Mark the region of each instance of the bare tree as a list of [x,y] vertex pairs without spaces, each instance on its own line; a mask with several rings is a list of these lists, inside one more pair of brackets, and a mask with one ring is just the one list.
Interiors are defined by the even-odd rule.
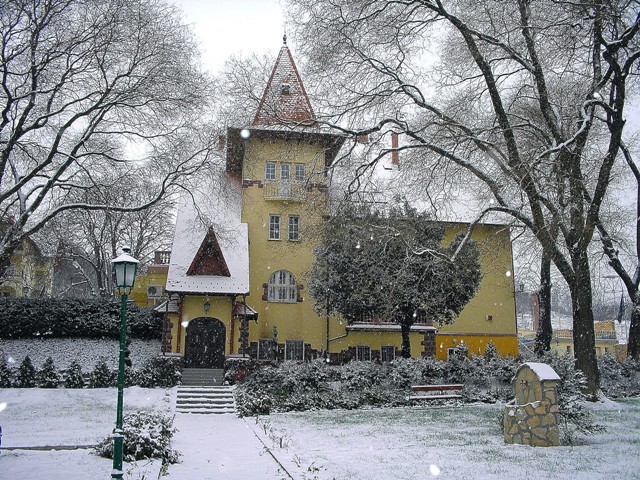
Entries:
[[[6,266],[11,253],[25,236],[32,235],[63,212],[107,210],[111,212],[140,212],[180,187],[188,176],[199,171],[208,159],[212,134],[205,122],[212,85],[199,69],[194,41],[188,29],[180,21],[176,9],[160,0],[7,0],[0,9],[0,217],[10,225],[0,236],[0,266]],[[154,186],[135,199],[136,203],[110,203],[105,197],[79,201],[85,188],[106,190],[105,178],[112,179],[116,177],[152,178],[149,184]]]
[[640,285],[640,168],[634,159],[631,151],[627,146],[621,145],[625,160],[635,180],[636,196],[636,207],[633,240],[633,254],[631,263],[626,262],[621,258],[619,242],[616,241],[616,236],[610,233],[610,226],[600,220],[597,225],[599,230],[604,252],[608,259],[610,265],[622,281],[632,303],[631,318],[628,336],[627,354],[636,360],[640,358],[640,293],[638,289]]
[[370,132],[400,132],[405,139],[399,149],[419,151],[420,168],[426,170],[437,164],[452,163],[464,168],[491,192],[493,203],[487,204],[479,218],[489,212],[503,212],[529,228],[566,281],[571,292],[576,365],[587,377],[587,391],[595,397],[599,387],[592,308],[592,292],[588,251],[610,179],[610,174],[621,147],[629,82],[638,69],[639,2],[635,1],[604,1],[568,2],[554,0],[501,2],[492,0],[395,0],[290,0],[291,20],[311,71],[330,94],[331,106],[340,114],[325,119],[355,136]]
[[[42,231],[43,235],[48,234],[48,241],[60,245],[56,254],[59,267],[64,262],[70,263],[72,268],[62,269],[67,278],[57,278],[59,286],[54,294],[67,295],[76,295],[78,291],[87,292],[92,295],[107,296],[113,291],[111,283],[111,260],[119,254],[118,247],[126,243],[131,249],[131,254],[141,262],[140,269],[141,273],[151,261],[156,250],[170,248],[174,228],[173,219],[175,203],[169,198],[164,198],[147,208],[131,212],[104,210],[93,210],[65,211],[52,220]],[[95,204],[120,205],[138,204],[149,194],[148,190],[153,188],[145,178],[134,179],[118,177],[107,189],[88,188],[80,192],[73,192],[74,198],[65,198],[66,202]],[[82,284],[86,288],[78,289],[78,283]],[[79,277],[78,282],[73,282],[73,277]]]

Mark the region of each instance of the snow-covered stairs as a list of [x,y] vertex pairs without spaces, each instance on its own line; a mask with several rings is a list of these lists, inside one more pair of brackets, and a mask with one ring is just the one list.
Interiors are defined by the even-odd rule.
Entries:
[[220,369],[198,368],[183,368],[181,383],[185,386],[220,386],[224,384],[224,370]]
[[176,403],[176,413],[216,414],[235,413],[234,387],[226,386],[213,386],[209,387],[187,386],[182,386],[177,388]]

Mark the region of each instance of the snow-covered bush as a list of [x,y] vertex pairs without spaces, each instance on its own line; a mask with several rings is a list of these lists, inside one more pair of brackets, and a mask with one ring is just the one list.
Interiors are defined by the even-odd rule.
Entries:
[[495,345],[492,341],[488,341],[486,345],[484,355],[486,362],[490,362],[499,356]]
[[443,374],[444,378],[447,383],[464,383],[465,379],[468,378],[472,371],[472,367],[467,346],[464,342],[461,342],[454,350],[448,361],[444,363]]
[[13,384],[15,373],[13,369],[9,367],[3,356],[0,356],[0,388],[10,388]]
[[85,382],[81,366],[75,361],[73,361],[64,374],[64,388],[84,388]]
[[598,359],[598,365],[601,377],[601,389],[606,396],[613,398],[636,396],[640,395],[640,361],[635,361],[631,358],[626,358],[624,362],[619,362],[608,353]]
[[57,388],[60,383],[60,374],[57,370],[54,363],[53,359],[50,357],[48,357],[43,365],[42,369],[39,370],[37,374],[37,386],[41,388]]
[[[173,426],[171,417],[155,412],[138,411],[124,416],[123,421],[124,442],[123,451],[124,460],[129,462],[147,459],[162,459],[164,463],[178,463],[179,453],[171,448],[171,439],[176,430]],[[101,456],[108,458],[113,458],[113,437],[108,436],[96,448],[97,453]]]
[[156,357],[147,362],[137,374],[136,382],[139,386],[147,388],[162,387],[172,387],[179,384],[182,377],[182,368],[180,359],[169,357]]
[[561,378],[558,387],[558,397],[560,424],[563,443],[573,443],[575,432],[590,435],[603,430],[602,426],[596,423],[592,412],[586,407],[584,389],[586,382],[586,378],[582,372],[575,368],[575,361],[573,357],[568,355],[560,355],[548,352],[544,356],[543,361],[551,366]]
[[101,357],[98,361],[90,375],[89,384],[89,388],[103,388],[116,386],[117,380],[117,373],[109,369],[105,359]]
[[[4,339],[15,338],[64,337],[107,338],[119,338],[120,303],[106,299],[40,298],[1,298],[0,303],[0,337]],[[127,307],[127,322],[132,336],[136,338],[157,339],[161,336],[161,318],[153,313],[152,308],[142,308],[130,303]]]
[[21,363],[19,367],[17,372],[15,386],[19,388],[31,388],[36,386],[36,371],[29,356],[26,356]]

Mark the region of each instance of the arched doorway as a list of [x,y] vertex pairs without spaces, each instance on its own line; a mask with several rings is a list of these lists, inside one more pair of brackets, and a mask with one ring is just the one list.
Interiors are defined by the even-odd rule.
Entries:
[[200,317],[190,321],[186,329],[185,345],[184,366],[190,368],[208,368],[221,369],[224,367],[225,351],[226,327],[222,322],[216,319]]

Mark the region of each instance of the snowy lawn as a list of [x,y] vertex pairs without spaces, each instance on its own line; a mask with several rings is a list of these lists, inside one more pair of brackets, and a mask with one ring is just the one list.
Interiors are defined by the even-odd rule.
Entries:
[[447,479],[477,479],[494,478],[514,480],[571,478],[580,479],[621,479],[640,478],[640,399],[628,399],[618,403],[608,402],[594,406],[600,422],[606,426],[607,432],[590,437],[580,437],[574,446],[544,448],[505,444],[495,418],[501,407],[494,405],[469,405],[455,408],[407,408],[348,411],[323,411],[277,414],[259,418],[256,428],[266,434],[274,452],[286,468],[299,472],[301,478],[322,480],[337,479],[361,480],[395,478],[406,480],[436,477]]
[[[3,430],[2,447],[64,447],[95,444],[111,433],[115,424],[117,389],[0,389],[0,424]],[[77,450],[50,449],[45,451],[21,450],[3,450],[0,454],[0,478],[32,480],[46,478],[89,479],[110,477],[112,461],[99,457],[89,449]],[[124,391],[124,413],[139,410],[162,410],[173,416],[175,389],[147,389],[132,386]],[[160,462],[140,462],[135,468],[129,465],[130,474],[126,478],[137,479],[146,474],[148,478],[156,478]]]

